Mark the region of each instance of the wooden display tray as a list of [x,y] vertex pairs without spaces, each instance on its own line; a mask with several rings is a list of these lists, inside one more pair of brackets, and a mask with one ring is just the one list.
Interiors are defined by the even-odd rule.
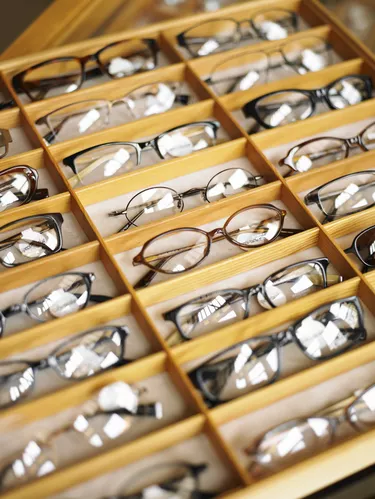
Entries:
[[[1,340],[0,359],[27,357],[26,353],[93,327],[132,314],[149,344],[150,353],[132,363],[3,411],[0,416],[1,428],[6,431],[21,431],[22,427],[84,403],[107,383],[120,380],[135,383],[166,372],[189,410],[187,416],[163,428],[2,494],[5,499],[24,499],[49,497],[200,435],[206,436],[231,477],[224,497],[294,499],[311,494],[374,463],[375,430],[357,436],[281,472],[261,480],[252,478],[222,428],[244,416],[303,395],[321,383],[332,382],[339,376],[350,376],[351,371],[375,360],[375,343],[371,342],[326,362],[315,365],[264,388],[209,410],[187,377],[185,365],[219,349],[278,328],[333,300],[357,295],[368,310],[375,311],[375,271],[363,275],[354,260],[345,254],[338,240],[373,224],[375,219],[375,208],[323,225],[299,195],[343,174],[374,168],[375,151],[361,154],[309,172],[284,178],[268,152],[273,148],[288,149],[289,142],[375,118],[375,101],[371,100],[343,110],[325,112],[305,121],[248,136],[244,125],[232,114],[248,100],[272,90],[286,88],[316,88],[348,73],[367,73],[375,80],[375,56],[357,40],[316,0],[258,0],[211,13],[104,36],[1,62],[0,67],[0,84],[15,100],[18,107],[0,112],[0,127],[15,130],[15,139],[10,155],[0,161],[0,170],[19,164],[28,164],[49,177],[55,191],[50,198],[7,211],[0,215],[0,225],[33,214],[59,212],[73,214],[84,242],[73,241],[67,251],[0,273],[1,302],[15,289],[61,272],[100,262],[115,291],[115,297],[107,302],[54,321],[28,327],[19,334],[5,336]],[[225,16],[237,19],[249,19],[254,12],[273,6],[296,10],[311,28],[303,33],[324,36],[343,60],[321,71],[270,82],[247,91],[218,98],[202,79],[218,61],[228,58],[228,52],[196,60],[185,59],[175,42],[175,34],[196,23]],[[172,348],[168,347],[155,310],[185,294],[247,272],[255,272],[262,266],[271,265],[313,249],[327,256],[345,281],[294,302],[249,318],[245,321]],[[138,291],[132,286],[134,276],[127,263],[138,247],[162,231],[183,226],[196,226],[220,221],[242,207],[275,201],[283,203],[295,224],[305,229],[302,233],[245,253],[238,253]],[[250,191],[207,205],[203,205],[126,233],[105,235],[94,221],[90,206],[147,187],[175,180],[184,175],[196,174],[214,166],[233,161],[246,157],[253,169],[265,178],[266,184]],[[74,93],[34,103],[23,103],[11,87],[11,77],[19,70],[46,59],[66,55],[90,53],[115,40],[146,36],[157,38],[170,64],[150,72],[82,89]],[[169,160],[74,190],[69,183],[60,162],[66,156],[89,146],[113,140],[136,139],[185,123],[213,117],[219,120],[228,140],[191,156]],[[186,107],[119,126],[47,147],[34,123],[37,118],[62,105],[91,98],[116,98],[143,83],[172,79],[188,82],[198,101]],[[254,49],[275,49],[281,42],[261,42]],[[244,444],[252,429],[241,427],[240,433]],[[298,39],[300,33],[289,38]]]

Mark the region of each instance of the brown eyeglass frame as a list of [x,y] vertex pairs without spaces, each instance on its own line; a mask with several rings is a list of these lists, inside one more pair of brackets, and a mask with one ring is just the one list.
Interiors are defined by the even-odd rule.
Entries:
[[[232,244],[244,249],[248,249],[263,246],[272,242],[280,236],[287,237],[302,232],[304,229],[289,229],[283,228],[285,217],[287,213],[285,210],[282,210],[271,204],[258,204],[245,207],[232,214],[226,221],[223,227],[219,227],[208,232],[196,227],[185,227],[172,229],[162,233],[148,240],[143,246],[140,252],[133,259],[133,266],[144,265],[151,270],[134,285],[135,289],[148,286],[151,282],[157,273],[161,273],[169,275],[182,273],[194,269],[207,257],[210,252],[212,243],[226,239]],[[194,231],[205,236],[207,240],[206,248],[203,257],[196,263],[188,269],[177,272],[170,272],[166,271],[161,268],[162,262],[156,267],[151,266],[145,259],[144,254],[147,248],[157,239],[165,236],[174,232],[180,232],[182,231]],[[225,230],[234,217],[253,208],[257,209],[261,208],[270,209],[277,213],[280,219],[280,225],[278,230],[274,236],[267,243],[251,246],[241,244],[231,238],[230,234]],[[177,250],[171,257],[179,253]]]
[[28,203],[31,201],[35,201],[44,199],[50,196],[47,188],[42,188],[38,189],[38,182],[39,176],[38,171],[31,167],[27,165],[16,165],[0,171],[0,187],[2,180],[2,176],[18,173],[25,176],[28,179],[30,187],[29,191],[24,197],[20,206]]
[[4,158],[8,153],[9,151],[9,144],[13,141],[9,130],[0,128],[0,148],[3,147],[5,148],[4,153],[0,154],[0,159]]
[[[106,45],[96,52],[85,56],[68,56],[49,59],[34,65],[16,74],[12,79],[12,84],[15,90],[19,93],[25,93],[32,102],[37,101],[44,100],[44,97],[37,99],[30,93],[24,81],[28,73],[49,64],[61,62],[75,61],[79,63],[81,71],[79,83],[74,91],[74,92],[80,89],[86,80],[97,76],[106,75],[115,80],[120,78],[112,75],[108,72],[105,66],[100,59],[101,53],[110,48],[120,44],[138,40],[136,39],[129,39],[127,40],[122,40]],[[157,55],[159,51],[159,46],[157,40],[150,38],[141,38],[137,41],[143,42],[151,54],[154,60],[155,69],[157,65]],[[86,73],[85,68],[86,64],[91,61],[94,61],[98,67],[90,69]],[[63,78],[63,75],[55,77],[55,79],[59,79]],[[128,76],[130,76],[143,71],[137,71]],[[54,80],[53,76],[50,80]]]

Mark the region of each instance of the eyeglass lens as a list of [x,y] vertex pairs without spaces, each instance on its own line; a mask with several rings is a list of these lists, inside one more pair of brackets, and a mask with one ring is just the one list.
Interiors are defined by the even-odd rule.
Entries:
[[47,217],[36,217],[31,220],[20,220],[6,226],[0,228],[0,262],[6,266],[13,266],[18,265],[49,255],[58,250],[61,245],[61,238],[55,220]]
[[13,169],[11,171],[0,173],[0,212],[22,205],[32,194],[32,187],[30,177],[20,169]]

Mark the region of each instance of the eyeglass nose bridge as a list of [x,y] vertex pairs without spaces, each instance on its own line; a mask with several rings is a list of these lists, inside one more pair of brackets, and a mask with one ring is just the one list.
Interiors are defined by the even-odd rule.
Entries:
[[358,135],[347,139],[346,140],[346,144],[347,144],[349,148],[354,149],[354,148],[359,147],[363,148],[361,137]]
[[225,236],[225,233],[223,228],[222,227],[218,227],[207,233],[210,239],[212,239],[216,236]]
[[315,99],[320,101],[322,100],[326,100],[328,94],[326,89],[324,88],[320,88],[322,89],[317,89],[312,91],[313,95],[314,95]]

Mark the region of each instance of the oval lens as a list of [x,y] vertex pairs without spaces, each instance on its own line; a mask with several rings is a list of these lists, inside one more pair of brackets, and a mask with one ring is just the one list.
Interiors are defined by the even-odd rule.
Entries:
[[324,39],[317,37],[306,37],[284,45],[282,51],[286,61],[300,74],[305,74],[309,72],[315,72],[323,69],[329,65],[331,61],[331,52]]
[[4,408],[12,405],[27,397],[30,393],[34,385],[35,379],[34,369],[26,362],[18,361],[12,361],[8,362],[0,362],[0,408]]
[[81,274],[71,273],[65,273],[42,281],[33,287],[25,296],[25,302],[29,313],[31,317],[39,321],[44,322],[56,318],[62,317],[78,311],[86,306],[89,298],[89,291],[87,282]]
[[46,116],[46,123],[49,131],[42,125],[38,126],[45,141],[49,143],[62,142],[70,139],[102,130],[109,126],[110,114],[109,102],[105,100],[100,100],[96,101],[90,101],[80,102],[63,107]]
[[256,457],[257,463],[263,468],[269,469],[273,471],[277,471],[292,465],[296,464],[302,460],[324,450],[331,442],[333,430],[328,419],[324,418],[315,417],[309,418],[304,421],[292,421],[278,426],[265,434],[257,448]]
[[150,223],[175,214],[182,211],[184,206],[182,199],[177,192],[172,189],[165,187],[158,187],[146,189],[132,198],[126,208],[125,214],[129,222],[134,226],[138,226]]
[[157,140],[157,146],[163,158],[174,157],[182,157],[205,148],[211,147],[216,144],[216,133],[214,128],[210,125],[198,124],[191,124],[162,135]]
[[11,171],[4,171],[0,173],[0,212],[22,205],[29,200],[32,194],[31,189],[31,181],[29,176],[24,173],[21,169],[12,168]]
[[54,62],[48,62],[37,68],[31,69],[23,76],[23,86],[28,93],[35,101],[77,91],[82,84],[82,68],[79,60],[72,58],[67,60],[62,59]]
[[176,318],[179,326],[186,339],[192,339],[197,337],[217,330],[242,320],[246,317],[246,304],[243,295],[240,291],[233,290],[229,291],[224,290],[208,294],[191,301],[179,310]]
[[144,41],[139,39],[134,39],[114,44],[106,48],[99,53],[99,61],[110,77],[115,78],[119,78],[132,75],[140,72],[152,70],[156,67],[156,59],[152,51]]
[[375,267],[375,226],[369,228],[364,232],[360,235],[356,241],[356,247],[357,253],[362,261],[365,265],[371,267]]
[[21,219],[0,228],[0,261],[4,266],[11,267],[26,263],[54,253],[60,250],[62,242],[57,224],[54,219],[41,216],[27,220]]
[[109,143],[111,144],[98,146],[76,157],[74,161],[74,166],[77,173],[76,174],[69,168],[65,168],[65,172],[72,187],[77,187],[90,184],[134,170],[138,165],[137,152],[136,148],[131,144],[119,143]]
[[224,19],[205,22],[187,31],[184,36],[189,52],[194,57],[201,57],[233,48],[235,44],[239,41],[239,35],[237,23],[233,20]]
[[322,267],[316,263],[312,262],[301,262],[300,264],[288,267],[275,274],[266,280],[264,286],[264,292],[271,304],[275,307],[277,307],[317,291],[321,289],[325,288],[325,284],[324,273]]
[[365,131],[362,136],[362,141],[365,147],[369,150],[374,150],[375,148],[375,123],[368,127],[367,127]]
[[299,172],[304,172],[317,167],[325,166],[336,161],[345,159],[348,151],[344,141],[340,139],[331,139],[319,138],[298,147],[296,146],[292,159],[295,170]]
[[163,273],[170,274],[181,273],[191,269],[204,259],[208,251],[209,245],[209,239],[208,235],[197,230],[191,229],[182,230],[176,229],[156,237],[144,248],[143,259],[151,268]]
[[354,213],[359,212],[371,207],[375,204],[375,173],[363,172],[346,175],[335,180],[324,186],[320,189],[318,194],[319,198],[319,202],[323,213],[331,218],[339,218]]
[[210,401],[219,402],[225,402],[251,392],[274,381],[277,375],[279,367],[278,351],[275,342],[270,338],[259,338],[239,344],[228,350],[218,355],[202,366],[197,369],[197,379],[199,386],[203,393]]
[[368,92],[368,90],[365,82],[357,77],[353,76],[349,76],[340,80],[328,90],[328,97],[331,105],[337,109],[340,109],[357,104],[371,97]]
[[272,9],[255,15],[252,21],[253,28],[254,28],[260,37],[266,40],[278,40],[286,38],[290,34],[294,33],[297,27],[296,26],[294,13],[290,11],[279,9]]
[[267,80],[268,62],[268,58],[265,53],[260,52],[256,53],[246,53],[226,60],[220,63],[213,69],[210,84],[217,95],[223,95],[234,92],[247,90],[257,85],[264,84]]
[[51,364],[58,372],[62,377],[75,380],[84,379],[118,364],[123,358],[125,344],[124,343],[125,338],[116,327],[107,327],[109,328],[96,329],[75,337],[64,343],[54,351],[50,358],[53,359]]
[[205,195],[208,202],[213,202],[248,190],[257,186],[256,180],[252,174],[246,170],[238,168],[234,168],[225,170],[219,173],[212,178],[206,188]]
[[227,236],[235,243],[244,247],[255,247],[267,244],[276,238],[282,226],[282,217],[280,211],[274,208],[266,206],[254,206],[243,210],[226,222],[224,229]]
[[328,358],[353,346],[358,339],[363,337],[364,332],[360,327],[360,313],[354,302],[346,301],[338,301],[321,307],[295,325],[293,333],[297,339],[301,347],[310,358],[321,360]]
[[189,100],[189,95],[185,91],[183,96],[182,93],[182,82],[162,82],[142,86],[128,94],[123,100],[127,107],[128,112],[130,113],[132,117],[138,119],[144,117],[162,113],[184,104]]
[[349,408],[347,412],[350,422],[354,425],[361,430],[365,430],[372,427],[375,423],[375,386],[373,386],[368,389],[358,398],[355,401]]
[[283,91],[266,96],[258,101],[255,107],[256,112],[260,120],[268,127],[272,128],[289,124],[297,121],[304,120],[311,116],[313,112],[313,105],[308,95],[301,92],[293,91]]

